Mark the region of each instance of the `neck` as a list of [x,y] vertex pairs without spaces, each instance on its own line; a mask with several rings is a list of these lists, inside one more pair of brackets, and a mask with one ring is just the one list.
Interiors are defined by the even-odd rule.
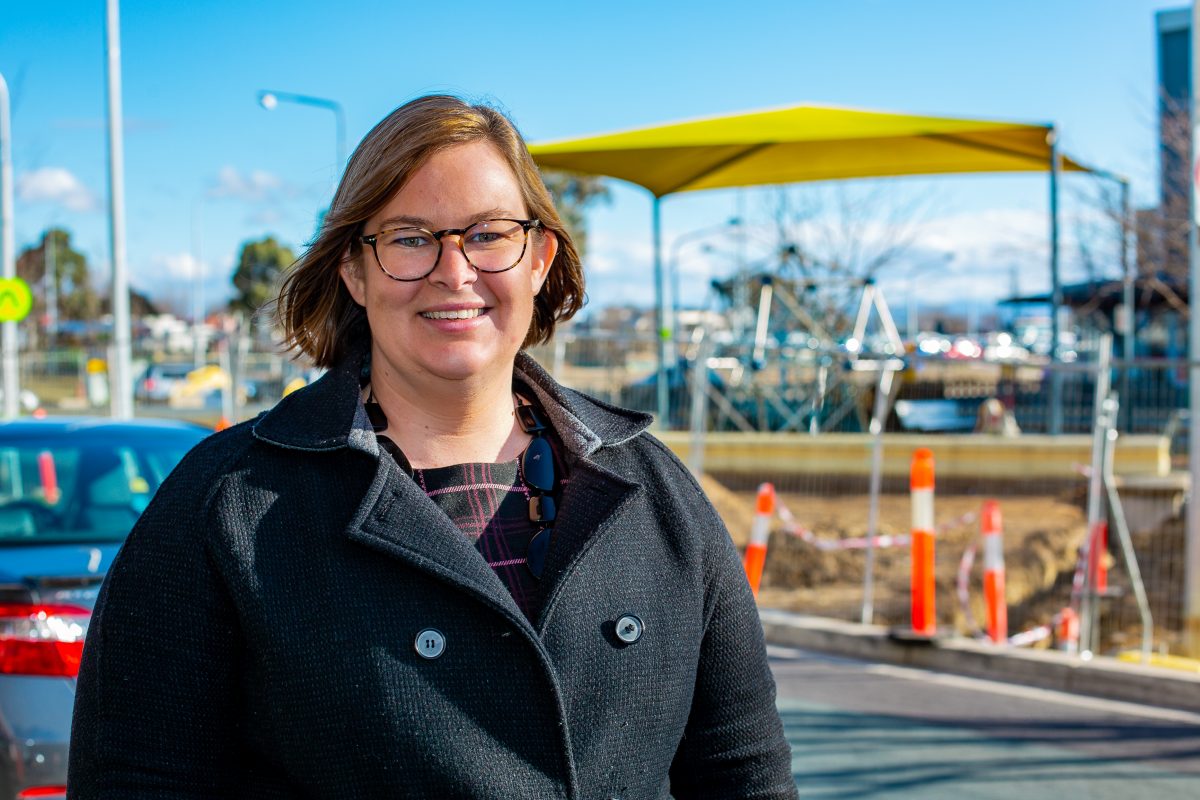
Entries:
[[416,380],[373,367],[370,389],[387,418],[388,426],[382,433],[392,439],[401,449],[413,468],[424,469],[462,463],[507,461],[516,457],[530,440],[515,422],[511,378],[477,382],[466,381]]

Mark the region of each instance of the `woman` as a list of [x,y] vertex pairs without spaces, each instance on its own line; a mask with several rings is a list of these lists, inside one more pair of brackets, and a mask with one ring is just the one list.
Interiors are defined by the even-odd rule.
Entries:
[[601,403],[558,385],[520,349],[543,341],[583,303],[580,262],[519,135],[502,114],[444,95],[410,101],[375,127],[353,155],[319,236],[286,280],[277,306],[288,341],[330,372],[257,419],[205,440],[170,477],[132,533],[106,581],[90,630],[79,681],[70,765],[72,797],[413,797],[544,798],[793,797],[795,792],[757,615],[730,538],[688,472],[645,430],[650,418]]

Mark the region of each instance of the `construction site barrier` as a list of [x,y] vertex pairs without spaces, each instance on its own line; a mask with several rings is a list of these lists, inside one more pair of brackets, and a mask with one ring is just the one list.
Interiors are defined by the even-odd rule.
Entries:
[[912,509],[911,544],[911,619],[913,633],[922,636],[934,636],[936,632],[935,579],[934,474],[934,460],[932,451],[927,448],[919,448],[914,452],[910,469],[910,485]]
[[994,500],[986,500],[981,511],[981,531],[983,543],[984,589],[987,622],[986,631],[989,639],[996,643],[1004,643],[1008,637],[1007,608],[1005,589],[1005,569],[1002,540],[1002,519],[999,503]]
[[753,593],[757,598],[765,563],[769,538],[771,521],[775,514],[775,491],[772,483],[762,483],[758,489],[755,515],[752,525],[750,539],[745,552],[744,563],[747,578]]

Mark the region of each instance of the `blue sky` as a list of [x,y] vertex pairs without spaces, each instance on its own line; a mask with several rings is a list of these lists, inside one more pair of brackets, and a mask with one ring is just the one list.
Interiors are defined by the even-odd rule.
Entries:
[[[258,90],[275,89],[336,99],[345,107],[350,147],[397,104],[429,91],[450,91],[501,105],[531,142],[735,111],[811,102],[922,113],[1057,123],[1067,152],[1132,178],[1136,203],[1149,204],[1156,196],[1154,12],[1181,4],[1147,0],[905,0],[674,2],[412,4],[369,0],[258,2],[126,0],[121,4],[129,267],[133,286],[190,311],[199,264],[206,303],[224,297],[240,243],[270,233],[298,248],[309,238],[337,174],[333,114],[287,103],[268,113],[255,102]],[[48,224],[67,226],[100,272],[108,270],[103,0],[0,0],[0,69],[12,91],[17,247],[35,242]],[[908,224],[916,242],[889,273],[898,277],[939,262],[950,265],[923,287],[929,298],[1001,295],[1016,281],[1023,292],[1045,289],[1046,180],[1025,175],[856,182],[850,192],[879,192],[893,207],[921,209]],[[589,287],[592,303],[651,302],[649,200],[645,191],[614,182],[612,204],[590,214]],[[664,203],[665,240],[743,215],[750,225],[766,225],[775,190],[683,194]],[[709,278],[732,270],[731,243],[715,237],[682,248],[685,302],[701,302]],[[1063,199],[1069,249],[1080,236],[1104,237],[1070,188]],[[1080,271],[1068,253],[1064,276],[1069,281]],[[801,197],[829,197],[828,188]]]

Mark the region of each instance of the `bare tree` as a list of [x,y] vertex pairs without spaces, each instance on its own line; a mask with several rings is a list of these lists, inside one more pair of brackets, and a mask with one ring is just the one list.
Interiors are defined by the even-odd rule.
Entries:
[[933,202],[932,195],[901,192],[896,186],[876,183],[855,185],[839,182],[833,184],[780,188],[763,199],[768,225],[748,226],[753,251],[745,274],[715,286],[730,306],[757,305],[764,279],[769,279],[790,313],[781,318],[781,324],[810,331],[817,324],[835,338],[844,337],[851,329],[864,282],[875,280],[884,268],[903,262],[914,246],[921,224],[928,219]]

